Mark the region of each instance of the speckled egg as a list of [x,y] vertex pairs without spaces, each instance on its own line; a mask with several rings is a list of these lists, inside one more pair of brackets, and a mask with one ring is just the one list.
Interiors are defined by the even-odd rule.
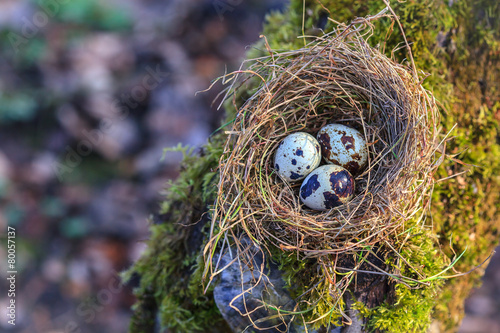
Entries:
[[329,164],[319,167],[309,174],[302,183],[300,190],[300,198],[303,203],[310,208],[316,210],[327,210],[339,206],[348,202],[353,196],[355,188],[355,181],[351,174],[341,166]]
[[322,155],[326,162],[342,166],[349,171],[352,175],[358,175],[366,165],[368,160],[368,151],[366,142],[363,136],[359,131],[347,126],[339,124],[330,124],[323,127],[317,134],[318,141],[321,145]]
[[288,136],[280,142],[275,154],[274,166],[278,174],[284,179],[288,181],[295,181],[303,179],[321,163],[321,155],[320,146],[317,140],[310,134],[302,132],[296,132]]

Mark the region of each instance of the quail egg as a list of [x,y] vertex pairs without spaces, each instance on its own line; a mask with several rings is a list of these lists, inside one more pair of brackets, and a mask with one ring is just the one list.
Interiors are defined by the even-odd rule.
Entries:
[[308,207],[315,210],[327,210],[339,206],[348,202],[353,196],[355,188],[355,181],[351,174],[341,166],[329,164],[317,168],[306,177],[301,186],[300,191],[300,200]]
[[330,163],[342,166],[349,171],[352,175],[356,175],[365,167],[368,160],[368,152],[367,145],[362,134],[357,130],[341,124],[330,124],[323,127],[317,134],[318,142],[320,143],[323,157],[327,163]]
[[321,160],[321,155],[320,146],[317,140],[310,134],[303,132],[296,132],[288,136],[280,142],[275,154],[274,166],[278,174],[284,179],[288,181],[296,181],[304,178],[320,164]]

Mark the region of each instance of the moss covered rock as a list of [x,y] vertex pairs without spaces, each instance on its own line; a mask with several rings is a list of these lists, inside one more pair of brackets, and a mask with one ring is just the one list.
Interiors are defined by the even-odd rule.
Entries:
[[[463,172],[459,176],[437,183],[434,189],[432,207],[425,226],[415,225],[400,253],[429,278],[424,287],[415,288],[410,285],[393,284],[393,295],[374,307],[366,300],[354,305],[366,319],[366,328],[370,331],[378,329],[389,332],[425,332],[432,319],[436,320],[444,331],[455,331],[463,315],[463,301],[472,288],[479,285],[483,267],[457,278],[447,278],[461,272],[466,272],[479,265],[490,253],[498,242],[500,194],[500,20],[500,4],[497,0],[457,1],[408,0],[391,4],[402,24],[411,47],[417,68],[430,74],[424,82],[425,87],[433,92],[441,107],[443,132],[454,138],[446,141],[446,150],[462,161],[447,160],[440,168],[436,177],[443,178]],[[199,155],[186,153],[180,178],[171,185],[160,215],[151,227],[152,235],[146,252],[133,268],[124,274],[126,279],[138,274],[141,282],[135,291],[137,299],[131,324],[131,332],[151,332],[157,324],[177,332],[221,332],[228,330],[214,302],[211,289],[205,290],[202,280],[202,251],[209,206],[214,200],[217,177],[216,170],[225,137],[217,133]],[[365,0],[346,1],[331,0],[313,1],[292,0],[288,11],[271,13],[267,18],[264,33],[272,49],[287,50],[302,47],[307,40],[298,36],[317,35],[331,30],[336,22],[348,22],[356,17],[377,13],[385,7],[383,1]],[[387,18],[377,20],[369,42],[397,60],[404,61],[408,55],[406,49],[397,47],[403,40],[396,22]],[[299,284],[309,263],[298,263],[292,258],[276,254],[274,259],[281,267],[285,281],[290,285]],[[316,310],[318,316],[329,311],[327,302]],[[228,122],[234,117],[234,110],[228,108]],[[463,252],[459,261],[449,262]],[[396,265],[396,260],[388,260],[387,265]],[[250,58],[261,51],[253,50]],[[261,41],[257,46],[265,50]]]

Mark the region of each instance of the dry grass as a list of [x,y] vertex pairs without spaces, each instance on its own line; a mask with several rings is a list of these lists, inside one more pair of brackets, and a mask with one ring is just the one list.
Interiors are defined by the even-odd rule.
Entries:
[[[438,112],[432,95],[422,87],[413,63],[398,64],[367,44],[370,30],[365,21],[339,28],[299,50],[279,53],[269,50],[269,56],[247,61],[245,69],[223,77],[232,81],[225,96],[232,96],[238,112],[227,139],[223,156],[220,161],[220,180],[218,186],[218,197],[213,212],[210,238],[205,249],[206,261],[206,273],[210,280],[222,270],[213,260],[213,255],[229,244],[238,244],[239,235],[245,234],[257,244],[264,247],[272,245],[284,251],[294,251],[302,258],[324,258],[333,254],[355,253],[386,240],[392,233],[405,231],[405,222],[411,219],[422,219],[429,204],[434,180],[432,175],[442,160],[435,155],[439,145]],[[356,194],[349,203],[324,212],[313,211],[301,204],[298,193],[301,183],[286,183],[277,176],[273,167],[274,152],[282,139],[293,132],[302,131],[315,135],[320,128],[329,123],[345,124],[362,132],[369,147],[369,162],[365,170],[356,177]],[[260,85],[246,101],[242,102],[236,98],[240,89],[248,89],[244,83],[248,80],[260,80]]]

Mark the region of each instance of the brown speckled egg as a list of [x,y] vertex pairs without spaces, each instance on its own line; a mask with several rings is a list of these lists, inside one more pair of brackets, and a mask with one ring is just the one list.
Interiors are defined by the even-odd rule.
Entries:
[[363,136],[359,131],[347,126],[339,124],[330,124],[323,127],[317,134],[318,142],[320,143],[323,157],[327,163],[335,164],[343,167],[346,169],[353,175],[359,174],[366,165],[368,160],[368,152],[367,145]]
[[355,181],[351,174],[341,166],[329,164],[319,167],[309,174],[304,180],[300,189],[300,198],[303,203],[310,208],[316,210],[326,210],[331,209],[346,203],[353,197],[355,186]]
[[297,132],[287,136],[286,138],[282,140],[276,150],[274,162],[274,167],[278,174],[284,179],[288,181],[295,181],[302,180],[320,164],[321,158],[320,146],[317,140],[310,134],[303,132]]

